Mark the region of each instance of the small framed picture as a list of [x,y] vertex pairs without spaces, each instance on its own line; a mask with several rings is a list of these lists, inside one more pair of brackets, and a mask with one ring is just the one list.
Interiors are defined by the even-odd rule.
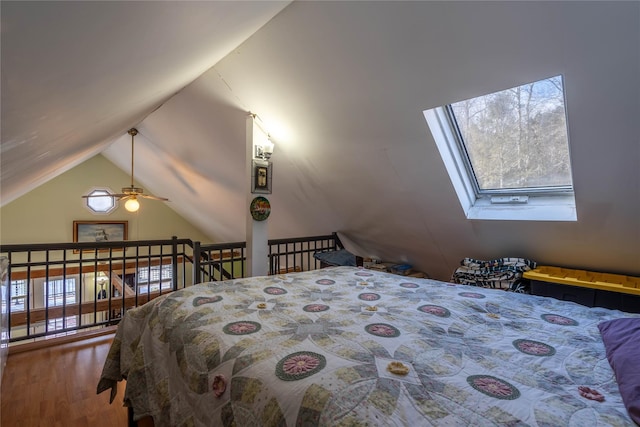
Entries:
[[271,194],[272,190],[272,162],[260,160],[253,160],[252,165],[252,185],[251,192],[255,194]]
[[99,242],[122,241],[128,240],[128,221],[73,221],[73,242]]

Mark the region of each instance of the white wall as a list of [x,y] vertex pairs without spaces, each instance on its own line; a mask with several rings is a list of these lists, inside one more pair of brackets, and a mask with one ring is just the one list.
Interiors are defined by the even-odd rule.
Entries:
[[121,188],[129,185],[130,177],[102,156],[98,155],[81,164],[8,204],[0,209],[0,243],[5,244],[36,243],[57,243],[73,241],[73,220],[100,221],[128,221],[128,240],[169,239],[173,236],[211,243],[212,240],[169,207],[172,201],[166,203],[149,200],[142,200],[140,209],[136,214],[126,211],[122,202],[117,209],[106,215],[96,214],[85,208],[85,200],[81,196],[89,193],[92,188],[106,186],[116,192],[120,192]]
[[[135,158],[149,161],[137,176],[145,189],[172,198],[169,211],[130,219],[132,238],[154,237],[200,233],[220,243],[245,239],[246,202],[244,121],[248,110],[258,114],[275,143],[272,206],[268,227],[270,239],[342,231],[359,255],[409,263],[437,278],[447,279],[464,256],[487,259],[509,256],[523,256],[545,264],[640,275],[640,120],[640,2],[385,2],[293,2],[214,67],[136,126],[151,144]],[[422,114],[425,109],[559,74],[564,75],[578,222],[469,221],[465,218]],[[79,196],[91,182],[70,180],[59,186],[76,188],[74,192],[47,190],[47,185],[34,189],[35,206],[17,199],[2,209],[2,243],[70,240],[72,220],[92,218],[80,205]],[[111,184],[117,191],[129,178],[124,172]],[[124,148],[113,146],[115,153],[128,152],[128,138],[121,138]],[[111,218],[128,215],[119,210]]]
[[[276,143],[269,233],[272,238],[342,231],[361,255],[411,263],[436,278],[448,279],[463,256],[488,259],[510,256],[526,257],[545,264],[640,275],[640,141],[640,4],[636,2],[294,2],[248,40],[142,123],[167,150],[181,140],[180,151],[198,153],[197,143],[213,151],[242,146],[242,120],[248,110],[258,113]],[[472,221],[465,218],[421,111],[425,109],[560,74],[565,78],[570,141],[578,218],[577,222]],[[199,225],[210,234],[241,238],[235,218],[244,218],[245,205],[234,200],[224,207],[224,220]],[[219,201],[202,199],[201,210],[216,211]],[[185,129],[196,138],[185,138],[181,135]],[[221,180],[228,189],[235,184]]]

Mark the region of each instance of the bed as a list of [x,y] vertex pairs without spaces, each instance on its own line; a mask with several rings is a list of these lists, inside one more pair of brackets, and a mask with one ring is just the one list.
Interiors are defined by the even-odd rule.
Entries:
[[[115,399],[118,381],[127,379],[123,402],[133,410],[133,419],[153,419],[154,426],[329,426],[495,426],[636,426],[631,416],[639,403],[624,404],[612,365],[615,354],[603,343],[602,325],[615,325],[617,319],[630,320],[640,336],[640,315],[599,308],[587,308],[570,302],[511,292],[401,276],[354,267],[332,267],[313,271],[199,284],[161,297],[128,312],[119,325],[98,385],[98,393],[111,389],[111,402]],[[640,387],[640,382],[631,384],[632,391]],[[628,362],[628,351],[621,356]]]

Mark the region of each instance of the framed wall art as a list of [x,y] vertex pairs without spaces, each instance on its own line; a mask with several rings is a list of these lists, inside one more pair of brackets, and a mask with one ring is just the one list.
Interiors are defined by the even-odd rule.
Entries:
[[252,185],[251,192],[254,194],[271,194],[272,190],[272,162],[254,159],[252,162]]
[[265,197],[259,196],[253,199],[250,205],[250,212],[253,219],[257,221],[264,221],[269,217],[271,209],[270,202]]
[[124,241],[128,240],[128,221],[73,221],[73,242],[96,242],[119,241]]

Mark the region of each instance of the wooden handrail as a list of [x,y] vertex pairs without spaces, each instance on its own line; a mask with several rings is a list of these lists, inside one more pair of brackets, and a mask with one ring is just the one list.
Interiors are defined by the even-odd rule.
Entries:
[[111,282],[112,286],[116,288],[121,294],[124,293],[125,297],[134,296],[135,296],[135,291],[129,286],[124,283],[119,275],[113,275]]
[[[122,262],[113,262],[110,264],[98,264],[96,269],[94,264],[84,265],[81,268],[77,266],[71,267],[62,267],[46,269],[31,269],[29,276],[27,278],[27,271],[11,271],[11,280],[21,280],[38,278],[42,278],[46,277],[47,270],[49,273],[49,277],[56,277],[71,276],[80,274],[100,272],[107,272],[111,271],[117,274],[122,274]],[[136,267],[141,268],[150,266],[167,265],[172,264],[172,260],[169,256],[161,260],[156,258],[150,261],[145,259],[137,261],[125,262],[125,273],[135,273]],[[178,260],[179,265],[183,262],[183,257],[179,255]]]
[[[155,291],[149,293],[134,295],[122,297],[115,297],[110,300],[108,299],[93,301],[88,301],[81,304],[71,304],[64,306],[58,306],[46,308],[39,308],[31,309],[29,318],[31,325],[50,319],[60,318],[64,316],[73,316],[83,314],[91,314],[103,311],[116,310],[120,310],[123,306],[123,299],[125,308],[130,308],[141,305],[156,298],[161,295],[159,291]],[[27,311],[11,312],[10,322],[12,327],[19,326],[27,324]]]

